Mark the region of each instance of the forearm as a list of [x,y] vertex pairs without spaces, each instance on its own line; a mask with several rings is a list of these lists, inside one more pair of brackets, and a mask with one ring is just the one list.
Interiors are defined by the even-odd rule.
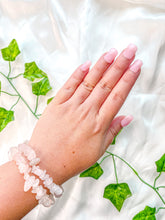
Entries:
[[[36,195],[31,192],[31,188],[28,192],[24,192],[24,184],[25,182],[23,174],[20,174],[19,170],[15,162],[16,161],[10,161],[1,166],[0,167],[0,219],[7,220],[19,220],[35,207],[38,203],[38,202],[35,197]],[[41,160],[39,165],[42,170],[46,169],[47,173],[48,174],[52,177],[54,182],[57,184],[61,184],[64,182],[65,176],[61,169],[60,161],[58,160],[52,164],[51,161],[51,153],[49,152],[45,152],[43,147],[41,143],[37,143],[39,142],[34,139],[29,142],[29,143],[36,151],[37,156],[40,157]],[[39,149],[35,149],[35,147],[39,144],[41,145]],[[41,181],[40,180],[40,185],[44,186],[43,182]],[[33,175],[37,178],[39,177],[34,174]],[[49,195],[49,192],[47,188],[47,192]]]
[[24,180],[23,175],[20,174],[18,169],[14,161],[13,161],[3,164],[5,165],[0,166],[0,219],[7,220],[19,220],[24,216],[37,205],[37,201],[35,198],[35,194],[32,194],[29,190],[28,192],[24,192]]

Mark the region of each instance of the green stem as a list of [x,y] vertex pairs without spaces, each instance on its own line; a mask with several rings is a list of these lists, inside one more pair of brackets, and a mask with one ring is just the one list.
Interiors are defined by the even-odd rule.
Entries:
[[106,151],[107,153],[118,158],[124,162],[124,163],[130,167],[130,168],[135,174],[139,179],[139,180],[149,187],[153,189],[159,197],[163,203],[164,205],[165,203],[165,202],[161,195],[159,193],[156,189],[156,188],[151,185],[145,181],[140,177],[138,173],[129,163],[119,156],[108,151]]
[[7,78],[7,80],[8,80],[10,84],[16,92],[20,97],[25,104],[29,109],[34,116],[38,119],[38,117],[36,115],[32,110],[28,104],[18,91],[15,87],[10,80],[10,79]]
[[157,177],[156,177],[154,181],[154,185],[153,185],[155,189],[156,185],[156,182],[161,175],[161,171]]
[[0,74],[4,76],[6,78],[8,77],[3,73],[1,71]]
[[14,79],[24,74],[22,73],[19,74],[13,77],[7,77],[11,80],[12,79]]
[[19,97],[16,102],[17,103],[14,103],[10,109],[11,111],[13,107],[17,104],[20,99],[20,97]]
[[38,106],[38,102],[39,96],[37,95],[36,101],[36,105],[34,113],[36,114]]
[[114,166],[115,175],[116,179],[116,183],[118,184],[118,179],[117,172],[116,165],[114,157],[114,155],[112,155],[113,162]]
[[8,78],[10,76],[11,70],[11,61],[9,61],[9,72],[7,76]]
[[165,207],[159,207],[156,212],[156,215],[161,209],[165,209]]
[[0,71],[0,75],[1,73],[8,81],[12,87],[18,95],[20,98],[28,108],[34,116],[38,119],[39,119],[37,116],[32,110],[28,104],[18,91],[10,80],[8,76],[7,76],[1,72]]
[[165,186],[158,186],[160,187],[156,187],[156,189],[165,188]]
[[37,116],[41,116],[43,114],[36,114]]
[[111,156],[112,155],[107,155],[104,157],[103,158],[99,164],[100,166],[101,164],[106,158]]
[[12,96],[19,96],[16,94],[12,94],[5,91],[0,91],[0,93],[4,93],[9,95]]

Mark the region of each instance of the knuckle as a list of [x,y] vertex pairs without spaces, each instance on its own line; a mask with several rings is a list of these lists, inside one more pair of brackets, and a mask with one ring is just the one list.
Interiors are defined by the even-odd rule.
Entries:
[[111,92],[113,88],[112,87],[109,83],[108,81],[102,80],[100,83],[100,87],[105,90],[109,90],[107,91]]
[[117,62],[118,63],[115,63],[113,67],[116,73],[117,72],[122,72],[123,70],[123,65],[122,64]]
[[95,115],[95,119],[96,119],[94,126],[93,133],[96,134],[104,134],[105,130],[105,126],[104,121],[100,120],[100,116],[99,115]]
[[117,101],[118,103],[118,101],[123,103],[125,100],[121,92],[118,92],[114,93],[112,97],[113,101]]
[[77,74],[74,74],[72,77],[72,82],[76,84],[80,81],[81,77]]
[[95,125],[95,126],[93,130],[93,134],[96,134],[94,135],[101,133],[102,129],[102,126],[99,124]]
[[83,85],[85,89],[91,92],[93,90],[94,86],[90,83],[86,81],[84,81],[82,85]]
[[66,92],[72,92],[73,91],[73,87],[69,85],[64,88]]
[[132,80],[129,74],[128,75],[128,71],[122,78],[123,82],[127,84],[130,84],[131,80]]

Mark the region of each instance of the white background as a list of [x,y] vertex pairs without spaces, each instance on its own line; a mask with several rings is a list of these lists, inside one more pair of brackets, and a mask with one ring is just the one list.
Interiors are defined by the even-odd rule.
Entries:
[[[144,64],[141,75],[121,110],[120,114],[130,114],[134,115],[134,121],[122,131],[117,140],[116,145],[108,149],[121,156],[131,163],[145,180],[152,184],[157,174],[155,162],[164,154],[165,114],[165,0],[130,0],[126,1],[121,0],[19,0],[0,0],[0,48],[6,47],[14,37],[17,41],[22,53],[12,65],[12,72],[13,76],[24,71],[24,62],[35,61],[40,68],[48,74],[53,90],[48,93],[47,97],[40,98],[38,113],[42,113],[46,105],[47,98],[54,96],[76,67],[87,60],[91,60],[93,65],[102,54],[114,46],[119,52],[130,43],[135,43],[138,47],[137,58],[142,59]],[[146,205],[153,207],[158,207],[164,205],[153,190],[141,183],[131,170],[120,161],[116,159],[119,181],[128,183],[132,192],[132,197],[126,200],[120,213],[115,208],[109,200],[103,198],[104,187],[116,181],[111,157],[103,162],[104,174],[97,181],[91,178],[83,178],[75,177],[63,184],[65,192],[62,198],[58,200],[54,207],[48,209],[38,206],[27,215],[23,220],[59,220],[109,220],[129,220],[138,212],[144,209]],[[9,148],[30,138],[34,127],[37,121],[21,100],[15,108],[15,121],[11,122],[0,134],[0,165],[8,161],[7,153]],[[15,81],[15,85],[31,107],[35,107],[35,97],[31,91],[31,83],[21,77]],[[0,106],[9,109],[17,98],[1,94],[0,101]],[[8,65],[0,56],[0,71],[8,73]],[[7,82],[0,76],[2,83],[2,89],[9,92],[14,92]],[[157,220],[163,220],[165,216],[165,211],[161,210],[157,216]],[[157,183],[161,185],[165,183],[164,173]],[[160,190],[161,193],[165,195],[165,190]]]

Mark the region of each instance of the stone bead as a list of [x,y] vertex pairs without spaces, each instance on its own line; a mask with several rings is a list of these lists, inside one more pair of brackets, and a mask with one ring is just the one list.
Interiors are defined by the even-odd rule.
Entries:
[[38,178],[37,178],[33,184],[32,188],[33,187],[34,188],[38,187],[39,183],[40,182]]
[[45,180],[49,178],[49,174],[44,173],[46,174],[45,175],[42,180]]
[[39,201],[39,204],[41,204],[46,207],[49,207],[55,203],[55,200],[52,195],[46,195],[48,194],[44,195]]
[[32,160],[32,159],[36,158],[36,156],[35,152],[31,147],[24,143],[19,145],[18,144],[18,148],[21,152],[25,153],[23,154],[29,159],[27,160]]
[[45,187],[49,188],[49,186],[53,183],[53,179],[50,177],[48,178],[46,178],[44,182],[43,182],[45,186]]
[[61,186],[57,185],[54,183],[52,183],[50,187],[50,192],[56,196],[56,197],[60,197],[63,193],[64,190],[63,189]]
[[9,155],[9,160],[13,160],[13,157],[19,152],[17,147],[11,147],[9,150],[8,157]]
[[19,154],[17,154],[13,157],[16,159],[16,163],[19,167],[20,162],[21,163],[27,164],[26,160],[23,156],[18,153]]
[[35,158],[33,159],[29,162],[30,166],[38,165],[40,161],[40,158]]
[[27,173],[24,174],[24,179],[26,180],[31,176]]
[[30,166],[27,171],[27,172],[24,173],[24,179],[26,180],[31,176],[29,174],[31,170]]
[[18,146],[18,150],[22,152],[23,153],[28,153],[30,150],[30,148],[27,144],[23,143],[24,144],[19,144]]
[[46,175],[46,170],[43,170],[42,174],[39,175],[40,179],[43,180],[46,178],[47,174]]
[[36,186],[38,187],[33,187],[32,191],[30,192],[34,193],[38,193],[36,192],[38,191],[40,186]]
[[28,160],[32,160],[32,159],[36,158],[36,156],[35,152],[31,152],[33,151],[29,152],[27,156]]
[[27,172],[29,168],[28,164],[20,163],[18,167],[21,174],[22,173],[26,173]]
[[41,186],[37,187],[37,192],[36,199],[38,200],[42,198],[46,193],[46,189],[45,189],[40,185]]
[[41,173],[42,175],[42,170],[38,167],[40,166],[33,166],[32,169],[32,173],[36,174],[38,177]]
[[22,158],[21,160],[22,154],[19,152],[13,156],[13,160],[17,162],[17,163],[22,160]]
[[24,191],[27,192],[33,185],[35,181],[35,177],[33,176],[28,176],[30,177],[26,179],[28,180],[25,181],[24,187]]
[[31,172],[34,173],[35,173],[35,172],[38,168],[38,166],[33,166]]
[[46,171],[47,170],[42,170],[38,167],[40,166],[33,166],[32,169],[32,173],[33,173],[38,176],[39,176],[42,181],[44,177],[45,179]]

